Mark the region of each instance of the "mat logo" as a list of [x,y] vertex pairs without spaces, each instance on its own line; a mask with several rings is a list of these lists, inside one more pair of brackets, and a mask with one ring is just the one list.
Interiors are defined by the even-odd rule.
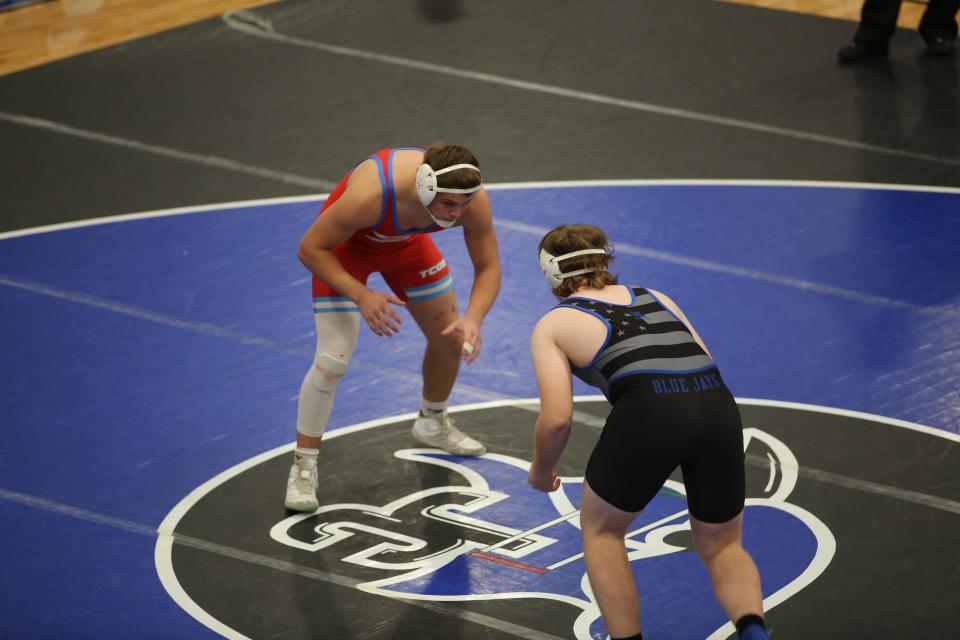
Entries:
[[[583,478],[564,477],[561,489],[549,494],[534,491],[525,483],[529,461],[498,453],[467,459],[432,449],[403,449],[393,455],[410,463],[434,465],[456,472],[465,483],[413,491],[384,505],[345,503],[325,505],[315,512],[288,517],[271,528],[272,540],[302,550],[334,554],[340,561],[391,572],[387,577],[357,585],[362,590],[387,596],[426,600],[473,600],[540,597],[561,601],[581,609],[572,631],[581,640],[606,638],[606,632],[585,571],[579,527],[579,499]],[[767,477],[753,473],[749,481],[744,539],[762,572],[767,607],[783,601],[813,581],[827,567],[836,547],[832,534],[815,515],[785,501],[797,482],[798,465],[785,444],[758,429],[744,429],[745,443],[752,458],[769,461]],[[732,629],[713,597],[690,542],[690,530],[683,484],[670,481],[639,516],[626,538],[628,554],[646,606],[656,607],[659,599],[683,599],[700,615],[677,622],[676,637],[725,637]]]
[[[551,544],[553,540],[473,518],[469,514],[508,497],[502,494],[478,492],[461,487],[449,486],[416,492],[381,507],[361,504],[338,504],[325,506],[314,512],[290,517],[275,525],[269,534],[273,539],[289,546],[308,551],[318,551],[336,545],[360,548],[356,551],[342,557],[343,561],[369,567],[398,570],[437,566],[441,559],[450,559],[479,547],[495,546],[507,554],[519,554]],[[429,536],[419,536],[425,530],[429,530]],[[412,453],[404,450],[397,455]]]

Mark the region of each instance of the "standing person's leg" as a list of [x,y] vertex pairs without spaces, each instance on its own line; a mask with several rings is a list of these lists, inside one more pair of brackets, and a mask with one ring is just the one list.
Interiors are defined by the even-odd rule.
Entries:
[[460,432],[447,414],[447,402],[459,372],[464,335],[455,332],[448,335],[441,335],[444,329],[460,317],[450,270],[443,256],[428,235],[415,235],[402,244],[390,247],[389,263],[380,272],[393,292],[406,302],[406,308],[419,326],[427,341],[422,364],[423,388],[420,403],[420,415],[413,425],[412,434],[420,442],[459,455],[482,455],[487,451],[484,445]]
[[460,368],[463,336],[456,333],[441,335],[442,330],[459,317],[457,301],[453,290],[451,289],[437,297],[419,301],[414,297],[407,297],[407,308],[423,333],[427,341],[422,364],[423,384],[423,397],[430,403],[445,403],[451,392]]
[[627,512],[614,507],[594,493],[588,483],[584,481],[581,503],[580,523],[583,538],[584,558],[591,587],[599,605],[603,619],[611,639],[639,637],[641,632],[638,593],[627,556],[624,539],[627,530],[639,512]]
[[861,19],[853,39],[853,43],[840,49],[837,55],[842,63],[853,63],[869,59],[886,57],[888,52],[890,38],[894,35],[896,28],[896,23],[902,0],[865,0],[861,10]]
[[358,340],[360,315],[356,305],[340,297],[328,296],[314,299],[317,342],[314,362],[302,381],[298,402],[297,423],[297,446],[288,478],[285,505],[288,509],[300,511],[314,511],[319,505],[317,494],[318,480],[316,466],[321,440],[332,410],[336,387],[345,374]]
[[738,406],[729,390],[722,388],[701,392],[687,405],[698,428],[697,438],[681,464],[695,549],[710,576],[716,598],[738,630],[741,639],[760,640],[768,638],[763,619],[761,582],[757,567],[742,545],[742,527],[746,490],[744,443],[742,422]]
[[957,12],[960,7],[960,0],[930,0],[919,25],[919,31],[927,44],[926,54],[934,57],[950,55],[955,52],[955,43],[958,35]]
[[418,300],[416,295],[407,290],[407,308],[427,339],[422,365],[423,387],[421,402],[421,415],[414,424],[413,436],[425,444],[438,447],[459,455],[481,455],[486,452],[485,446],[460,431],[446,413],[447,402],[460,368],[463,335],[456,332],[442,336],[442,331],[459,317],[455,294],[452,287],[439,296]]
[[[754,619],[762,626],[762,597],[759,573],[755,564],[742,545],[741,535],[743,512],[725,523],[709,523],[698,520],[691,515],[690,519],[695,548],[710,576],[716,597],[731,621],[738,625],[738,632],[745,623]],[[757,638],[766,638],[766,630]]]
[[865,0],[861,10],[861,20],[854,38],[854,43],[867,44],[885,43],[894,35],[902,0]]

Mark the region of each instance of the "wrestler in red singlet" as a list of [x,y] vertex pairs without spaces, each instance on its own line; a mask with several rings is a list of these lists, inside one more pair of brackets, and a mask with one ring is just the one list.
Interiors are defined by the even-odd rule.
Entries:
[[[317,345],[314,361],[301,383],[297,414],[297,445],[288,478],[285,505],[293,511],[313,511],[319,506],[317,464],[320,443],[331,414],[336,388],[348,369],[359,335],[362,321],[376,337],[387,338],[399,332],[405,322],[399,312],[403,307],[427,339],[421,367],[423,383],[419,414],[411,428],[412,437],[424,445],[439,448],[458,455],[484,455],[486,446],[459,430],[447,413],[447,403],[462,361],[472,364],[482,349],[481,325],[500,289],[500,266],[490,200],[482,185],[478,160],[466,147],[439,143],[427,149],[387,148],[362,161],[339,183],[300,242],[297,256],[314,275],[312,286]],[[428,234],[453,226],[459,227],[473,268],[468,305],[461,315],[447,263]],[[368,288],[367,281],[372,272],[379,272],[393,293]]]
[[[435,223],[420,229],[401,229],[397,220],[396,207],[396,193],[393,178],[392,162],[395,151],[408,150],[404,148],[387,148],[367,158],[376,162],[383,192],[382,205],[379,221],[373,226],[358,230],[345,242],[331,250],[349,274],[365,284],[371,272],[379,272],[395,294],[404,301],[419,301],[437,297],[452,289],[453,284],[444,258],[427,234],[444,230]],[[319,313],[333,311],[360,311],[355,304],[314,275],[313,280],[314,312]],[[352,170],[338,184],[321,209],[321,214],[341,197],[351,176]]]

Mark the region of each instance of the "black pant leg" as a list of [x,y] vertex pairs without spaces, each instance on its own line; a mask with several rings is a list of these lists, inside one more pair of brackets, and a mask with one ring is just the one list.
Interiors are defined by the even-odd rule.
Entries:
[[869,44],[884,43],[892,37],[896,29],[896,23],[902,0],[865,0],[861,12],[861,21],[853,41],[860,44]]
[[923,15],[919,28],[920,33],[925,40],[929,41],[937,37],[943,37],[949,39],[956,39],[958,32],[958,26],[956,18],[956,14],[960,5],[960,0],[929,0],[929,4]]

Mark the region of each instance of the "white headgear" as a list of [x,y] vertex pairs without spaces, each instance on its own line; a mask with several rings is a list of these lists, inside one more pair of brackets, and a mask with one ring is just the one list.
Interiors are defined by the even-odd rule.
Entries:
[[547,282],[552,290],[560,286],[565,278],[573,276],[603,270],[602,266],[577,270],[564,273],[561,272],[559,264],[560,261],[583,255],[594,254],[606,254],[605,249],[588,249],[571,252],[560,256],[555,257],[542,248],[539,255],[540,264]]
[[[478,167],[470,164],[457,164],[435,171],[430,165],[423,163],[418,168],[416,174],[416,186],[417,194],[422,204],[427,209],[439,192],[447,193],[468,194],[478,191],[482,185],[464,189],[437,187],[437,176],[459,169],[467,168],[479,172]],[[430,213],[431,217],[435,223],[444,228],[452,226],[455,221],[440,220]]]

